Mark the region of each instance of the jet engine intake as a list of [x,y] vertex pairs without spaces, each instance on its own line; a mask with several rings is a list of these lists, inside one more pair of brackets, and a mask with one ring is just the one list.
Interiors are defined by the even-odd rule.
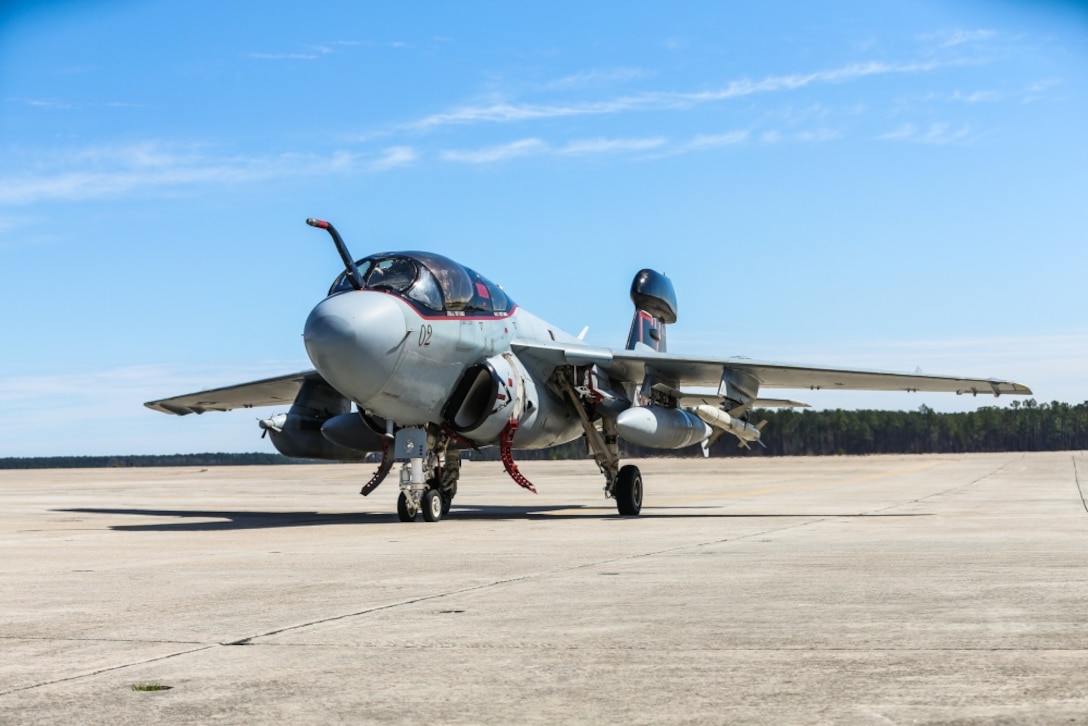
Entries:
[[526,384],[529,375],[515,356],[509,352],[485,360],[468,368],[454,389],[442,412],[443,417],[451,429],[469,439],[482,443],[494,443],[511,420],[519,421],[525,413],[535,407],[536,386]]

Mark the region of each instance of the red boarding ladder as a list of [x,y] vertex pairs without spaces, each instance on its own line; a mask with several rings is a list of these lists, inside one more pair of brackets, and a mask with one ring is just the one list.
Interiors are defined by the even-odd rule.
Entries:
[[520,486],[536,494],[537,490],[528,479],[521,474],[516,463],[513,458],[513,443],[518,427],[518,421],[512,417],[500,435],[500,455],[505,469],[509,476]]

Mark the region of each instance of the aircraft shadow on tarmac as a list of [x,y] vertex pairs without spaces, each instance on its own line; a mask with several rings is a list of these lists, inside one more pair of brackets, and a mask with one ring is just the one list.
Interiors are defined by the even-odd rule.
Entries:
[[[172,518],[180,521],[149,524],[111,525],[110,529],[118,531],[213,531],[282,528],[290,527],[383,524],[397,521],[397,514],[362,512],[339,513],[247,511],[168,510],[124,508],[69,508],[51,511],[72,513]],[[528,519],[536,520],[597,519],[615,521],[627,519],[616,515],[614,508],[609,506],[591,507],[577,505],[573,506],[493,506],[453,507],[447,518],[455,521]],[[654,512],[652,507],[644,507],[640,519],[662,518],[783,518],[904,517],[931,516],[923,513],[896,514],[834,513],[766,513],[678,512],[674,510],[718,510],[715,506],[662,507],[662,512]]]

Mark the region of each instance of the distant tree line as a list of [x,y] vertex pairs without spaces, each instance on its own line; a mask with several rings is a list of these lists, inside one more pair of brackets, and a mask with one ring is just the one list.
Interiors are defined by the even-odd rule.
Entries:
[[[735,438],[727,434],[710,447],[712,456],[772,456],[923,453],[976,453],[980,452],[1088,450],[1088,401],[1073,405],[1059,402],[1043,403],[1030,399],[1024,402],[1014,401],[1009,408],[985,407],[962,413],[938,413],[924,406],[915,411],[845,410],[753,410],[751,422],[768,421],[762,435],[765,448],[755,443],[749,451],[739,447]],[[0,469],[137,467],[148,466],[218,466],[316,463],[312,460],[294,459],[271,453],[209,453],[201,454],[0,458]],[[516,457],[522,460],[549,460],[583,458],[588,455],[581,439],[547,450],[519,451]],[[621,442],[621,455],[631,458],[702,455],[698,445],[680,451],[648,449]],[[463,453],[465,459],[498,461],[500,455],[496,446]]]
[[292,459],[279,454],[263,453],[201,453],[197,454],[89,456],[33,457],[0,458],[0,469],[124,468],[135,467],[224,466],[251,465],[290,464],[304,463],[311,460]]
[[[762,436],[764,447],[754,443],[748,451],[739,446],[736,437],[726,434],[711,446],[711,456],[787,456],[861,454],[934,453],[1078,450],[1088,449],[1088,401],[1074,405],[1058,402],[1038,404],[1033,398],[1024,402],[1014,401],[1009,408],[987,407],[964,413],[938,413],[925,406],[915,411],[754,409],[750,417],[752,424],[767,420]],[[579,440],[550,450],[518,452],[521,459],[553,459],[580,458],[586,455],[585,442]],[[621,441],[621,453],[624,457],[637,458],[661,456],[701,456],[701,447],[697,445],[678,451],[643,448]],[[471,455],[478,459],[498,459],[498,453],[485,450]]]
[[[1079,450],[1088,449],[1088,401],[1075,405],[1059,402],[1038,404],[1033,398],[1022,402],[1014,400],[1009,408],[983,407],[970,412],[938,413],[924,405],[916,411],[840,410],[763,410],[752,413],[751,422],[769,421],[762,434],[765,447],[752,446],[754,453],[771,456],[801,455],[928,453],[970,453],[985,452]],[[712,455],[749,455],[727,436],[712,446]]]

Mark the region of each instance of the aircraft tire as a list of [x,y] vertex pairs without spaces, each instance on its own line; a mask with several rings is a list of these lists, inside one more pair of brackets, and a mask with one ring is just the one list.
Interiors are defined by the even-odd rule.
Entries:
[[428,522],[439,522],[442,518],[444,507],[443,498],[438,490],[433,488],[429,488],[424,492],[421,503],[421,507],[424,520]]
[[432,478],[427,481],[428,486],[440,492],[442,503],[442,517],[446,516],[449,512],[452,504],[452,501],[457,491],[457,484],[455,480],[448,488],[442,489],[438,478]]
[[643,494],[643,485],[640,471],[636,465],[626,465],[620,469],[614,488],[614,494],[619,514],[623,516],[637,516],[641,510]]
[[415,518],[415,513],[410,506],[408,500],[408,496],[403,490],[399,495],[397,501],[397,511],[398,517],[401,522],[412,522]]

